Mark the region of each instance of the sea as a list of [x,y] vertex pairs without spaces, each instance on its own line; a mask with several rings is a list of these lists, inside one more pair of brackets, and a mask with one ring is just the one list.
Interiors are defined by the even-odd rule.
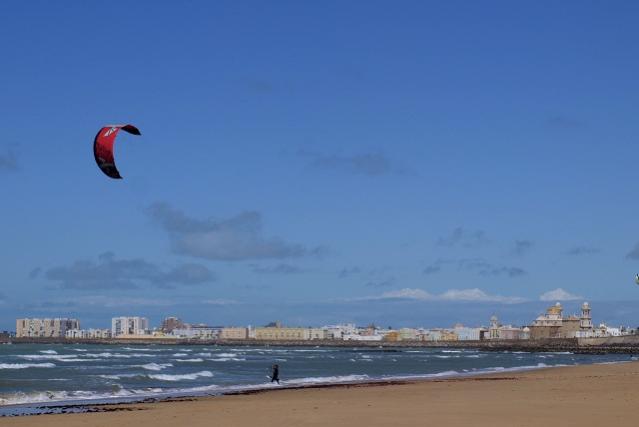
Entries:
[[[62,407],[101,403],[124,402],[222,394],[282,387],[299,387],[313,385],[436,378],[477,375],[482,373],[520,371],[548,367],[600,363],[617,363],[631,360],[631,356],[616,354],[598,355],[576,354],[568,352],[535,352],[483,351],[475,349],[435,348],[317,347],[238,346],[112,345],[4,344],[0,347],[0,417],[56,412]],[[273,363],[279,365],[281,384],[271,383],[269,377]]]

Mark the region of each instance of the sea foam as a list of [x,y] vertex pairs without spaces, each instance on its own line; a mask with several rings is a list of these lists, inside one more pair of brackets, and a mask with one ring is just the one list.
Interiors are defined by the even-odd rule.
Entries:
[[196,373],[188,374],[178,374],[174,375],[166,374],[149,374],[148,377],[154,379],[165,381],[195,380],[200,377],[212,377],[213,373],[209,371],[201,371]]
[[52,363],[0,363],[0,369],[17,369],[40,368],[53,368],[57,366]]

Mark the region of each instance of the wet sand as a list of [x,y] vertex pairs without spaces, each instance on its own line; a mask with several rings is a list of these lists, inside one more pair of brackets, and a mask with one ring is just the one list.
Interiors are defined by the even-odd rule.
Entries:
[[0,418],[0,426],[100,427],[104,426],[127,427],[274,426],[488,426],[514,427],[519,426],[639,426],[639,362],[619,364],[553,368],[517,373],[492,374],[478,377],[423,381],[397,384],[344,386],[268,391],[251,394],[201,398],[193,400],[106,406],[107,412]]

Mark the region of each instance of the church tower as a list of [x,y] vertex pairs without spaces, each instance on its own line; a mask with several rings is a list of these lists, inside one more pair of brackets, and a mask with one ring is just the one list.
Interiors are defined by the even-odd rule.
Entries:
[[494,315],[490,317],[489,338],[492,339],[500,339],[498,318]]
[[589,302],[584,302],[581,308],[580,327],[581,330],[592,330],[593,327],[592,322],[591,313],[591,309],[588,303]]

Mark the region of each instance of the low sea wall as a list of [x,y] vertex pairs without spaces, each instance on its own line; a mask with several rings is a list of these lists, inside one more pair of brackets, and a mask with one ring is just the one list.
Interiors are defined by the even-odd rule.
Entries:
[[609,337],[593,338],[579,338],[578,341],[579,346],[589,347],[596,346],[628,347],[639,347],[639,335],[628,335],[626,336]]

